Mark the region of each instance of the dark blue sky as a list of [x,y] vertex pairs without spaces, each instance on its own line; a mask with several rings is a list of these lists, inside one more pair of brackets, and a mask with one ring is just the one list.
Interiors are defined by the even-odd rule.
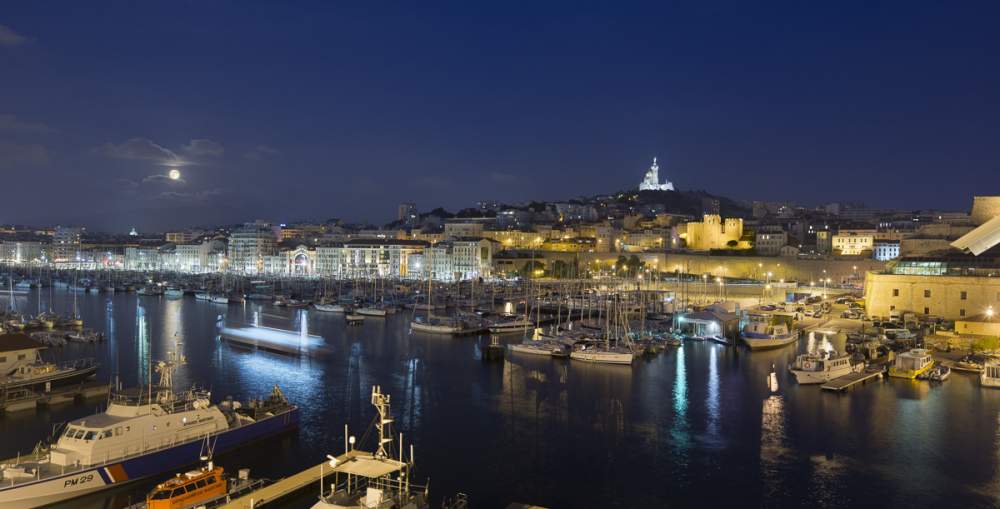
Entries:
[[[997,2],[863,4],[802,2],[783,4],[694,2],[681,6],[627,3],[483,2],[424,3],[410,9],[367,2],[353,9],[333,2],[212,2],[9,2],[0,13],[0,171],[3,177],[0,223],[81,223],[97,229],[151,229],[262,218],[284,221],[312,217],[387,222],[400,201],[415,201],[421,209],[470,206],[477,200],[555,199],[635,187],[654,155],[678,189],[702,189],[740,199],[793,200],[803,204],[855,200],[879,207],[967,209],[973,195],[1000,192],[1000,38],[996,30]],[[180,167],[181,181],[164,178],[171,167]]]

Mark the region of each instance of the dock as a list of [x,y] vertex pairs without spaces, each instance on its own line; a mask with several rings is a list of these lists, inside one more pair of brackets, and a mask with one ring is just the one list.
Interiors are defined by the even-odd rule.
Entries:
[[870,380],[877,379],[881,379],[884,374],[880,371],[865,371],[861,372],[853,372],[830,381],[821,386],[821,389],[838,392],[847,390],[857,385],[866,383]]
[[[220,506],[219,509],[253,509],[279,500],[314,484],[318,482],[323,473],[332,474],[332,468],[325,461],[314,466],[249,493]],[[351,451],[337,457],[337,463],[341,464],[355,456],[372,454],[362,451]]]
[[48,392],[38,392],[27,389],[16,389],[0,393],[0,412],[13,412],[34,409],[41,406],[55,405],[74,402],[80,399],[86,399],[100,396],[105,398],[110,392],[110,384],[99,382],[90,382],[77,385],[55,388]]

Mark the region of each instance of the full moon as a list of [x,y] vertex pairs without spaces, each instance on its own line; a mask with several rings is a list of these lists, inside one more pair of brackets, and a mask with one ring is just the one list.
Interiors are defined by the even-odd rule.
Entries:
[[181,176],[181,174],[179,170],[175,169],[171,169],[168,173],[168,177],[172,180],[179,180]]

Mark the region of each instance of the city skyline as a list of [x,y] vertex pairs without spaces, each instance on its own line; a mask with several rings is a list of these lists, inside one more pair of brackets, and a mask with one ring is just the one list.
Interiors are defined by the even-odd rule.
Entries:
[[[12,7],[0,21],[0,68],[5,69],[5,88],[0,94],[0,166],[10,189],[41,190],[47,197],[39,208],[37,193],[8,193],[0,207],[2,223],[79,224],[101,231],[154,230],[252,220],[341,217],[349,221],[389,222],[398,202],[456,210],[486,199],[510,203],[570,198],[633,189],[654,157],[678,190],[700,190],[740,200],[791,201],[809,206],[832,201],[860,201],[877,208],[966,210],[969,181],[988,189],[1000,184],[997,155],[999,70],[984,63],[999,49],[988,22],[993,6],[830,9],[809,6],[762,9],[643,6],[630,9],[544,5],[530,11],[466,6],[408,12],[337,7],[261,5],[238,9],[221,2],[175,22],[176,10],[166,5],[113,6],[101,11],[66,3],[59,18],[31,4]],[[949,178],[921,180],[943,170]]]

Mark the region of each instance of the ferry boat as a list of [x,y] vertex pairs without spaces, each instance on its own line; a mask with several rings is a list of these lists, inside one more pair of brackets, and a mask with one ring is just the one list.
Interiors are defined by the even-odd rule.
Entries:
[[758,350],[778,348],[794,343],[798,340],[798,336],[791,328],[791,317],[781,315],[751,314],[749,318],[749,322],[745,325],[741,333],[741,337],[751,350]]
[[159,386],[128,393],[115,393],[104,412],[69,422],[49,447],[38,447],[35,452],[0,462],[0,507],[7,509],[27,509],[61,502],[182,467],[198,456],[203,440],[213,440],[219,453],[231,450],[257,439],[293,429],[298,425],[299,409],[287,401],[276,385],[267,399],[250,401],[245,405],[228,400],[218,404],[211,403],[210,392],[196,388],[176,394],[172,389],[172,373],[183,359],[171,354],[166,361],[158,362],[156,369],[160,376]]
[[40,352],[44,346],[25,334],[18,333],[0,335],[0,388],[9,389],[31,388],[35,389],[68,385],[80,382],[94,376],[99,365],[91,358],[81,359],[60,364],[56,364],[43,361]]
[[799,384],[812,384],[823,383],[848,374],[857,370],[860,366],[853,365],[850,354],[839,354],[833,350],[798,355],[793,363],[789,366],[789,370]]
[[891,377],[914,379],[931,369],[934,365],[934,361],[928,349],[918,348],[900,354],[896,357],[893,366],[889,367],[888,374]]
[[990,360],[985,362],[983,369],[980,375],[980,382],[982,387],[995,388],[1000,388],[1000,361],[994,360]]
[[[411,479],[414,465],[412,444],[409,455],[405,455],[402,434],[396,440],[390,428],[394,420],[390,412],[390,396],[382,393],[380,387],[374,386],[372,392],[371,402],[378,412],[378,417],[373,422],[377,436],[377,449],[373,452],[354,449],[350,446],[339,458],[328,454],[330,471],[324,472],[320,482],[321,490],[319,499],[310,509],[428,509],[428,486],[415,484]],[[395,443],[400,447],[393,451]]]

